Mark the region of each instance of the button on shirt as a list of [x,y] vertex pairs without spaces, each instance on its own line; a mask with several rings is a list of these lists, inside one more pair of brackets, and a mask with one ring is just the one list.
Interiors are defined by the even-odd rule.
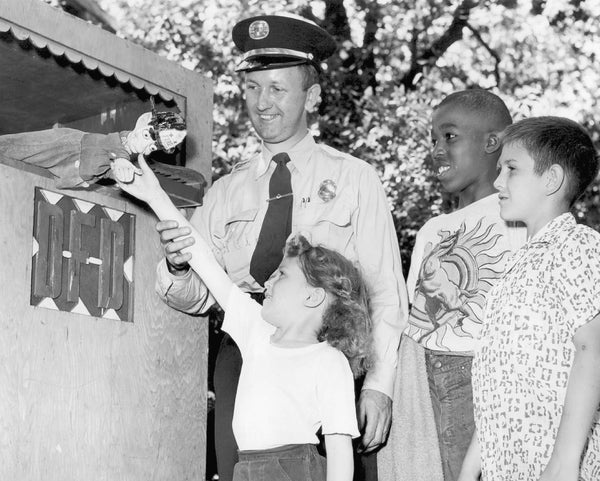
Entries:
[[[307,136],[287,152],[291,159],[288,165],[291,173],[294,196],[292,233],[302,233],[314,244],[322,244],[340,252],[350,259],[359,263],[370,291],[376,356],[376,363],[367,376],[363,388],[374,389],[391,396],[400,334],[405,325],[407,302],[397,239],[384,189],[374,169],[365,162],[329,147],[315,143],[311,135]],[[214,254],[234,282],[245,292],[258,292],[262,289],[249,274],[249,266],[267,208],[269,180],[275,166],[271,160],[273,154],[263,145],[262,152],[235,167],[232,173],[217,180],[205,197],[203,206],[196,210],[191,221],[213,249]],[[157,290],[167,303],[176,309],[193,314],[202,313],[212,302],[199,278],[192,271],[181,277],[170,275],[163,260],[158,267]]]

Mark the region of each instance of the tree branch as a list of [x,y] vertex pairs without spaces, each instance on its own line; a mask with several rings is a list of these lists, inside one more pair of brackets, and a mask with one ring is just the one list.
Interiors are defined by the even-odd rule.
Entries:
[[365,15],[365,29],[363,39],[363,47],[362,56],[359,67],[362,68],[362,80],[363,88],[371,87],[375,91],[377,87],[376,71],[377,73],[374,51],[374,47],[377,43],[376,34],[379,27],[380,11],[378,2],[366,2]]
[[346,10],[342,0],[326,0],[325,5],[324,20],[321,26],[324,28],[338,40],[351,40],[350,28]]
[[478,5],[478,0],[464,0],[456,9],[453,15],[453,19],[450,25],[444,34],[440,37],[427,49],[419,56],[413,59],[410,70],[400,79],[400,84],[404,86],[406,90],[414,90],[418,79],[421,75],[425,67],[434,65],[435,63],[453,43],[463,38],[463,28],[467,26],[470,11]]
[[501,59],[498,53],[487,44],[483,39],[480,34],[469,22],[465,22],[465,26],[472,32],[474,36],[478,41],[495,60],[494,67],[494,76],[496,81],[496,85],[499,86],[500,84],[500,77],[499,66]]

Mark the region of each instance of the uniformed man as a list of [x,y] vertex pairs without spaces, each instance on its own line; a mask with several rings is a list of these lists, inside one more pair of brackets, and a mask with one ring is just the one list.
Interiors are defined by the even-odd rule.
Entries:
[[[281,16],[260,16],[240,21],[233,29],[233,41],[244,54],[237,70],[243,72],[246,103],[251,121],[262,142],[260,153],[235,166],[232,172],[216,181],[205,197],[203,206],[196,210],[191,221],[212,247],[217,257],[235,283],[258,298],[263,293],[263,283],[276,268],[281,260],[285,240],[290,233],[301,231],[308,235],[312,243],[321,243],[359,262],[370,290],[376,362],[365,378],[358,403],[359,423],[363,431],[361,451],[374,451],[386,439],[390,425],[394,370],[400,333],[405,323],[407,303],[396,235],[383,187],[374,169],[363,161],[316,142],[308,131],[307,114],[317,109],[321,92],[319,81],[320,63],[336,50],[332,36],[315,24],[299,17]],[[157,288],[164,301],[176,309],[192,314],[202,314],[213,303],[201,281],[188,266],[189,255],[180,251],[191,242],[174,222],[160,222],[158,226],[166,257],[159,265]],[[221,480],[230,481],[237,456],[231,426],[233,403],[241,361],[236,345],[226,336],[221,346],[214,375],[216,396],[215,428],[218,471]]]

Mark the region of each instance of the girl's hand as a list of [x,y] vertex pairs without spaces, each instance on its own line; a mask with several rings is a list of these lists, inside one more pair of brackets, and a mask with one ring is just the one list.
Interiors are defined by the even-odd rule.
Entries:
[[113,174],[116,181],[124,183],[129,183],[133,181],[135,175],[142,175],[142,170],[134,166],[128,159],[122,158],[114,158],[111,162],[111,169]]
[[120,188],[129,194],[147,203],[151,203],[152,200],[158,198],[163,191],[155,175],[146,162],[143,155],[138,155],[138,160],[140,167],[138,175],[134,175],[132,181],[127,183],[118,179],[116,181]]

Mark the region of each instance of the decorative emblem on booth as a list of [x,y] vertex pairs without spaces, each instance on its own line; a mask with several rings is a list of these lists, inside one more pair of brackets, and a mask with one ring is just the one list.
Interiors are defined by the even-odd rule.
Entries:
[[135,216],[124,212],[36,187],[34,199],[34,218],[31,305],[92,316],[133,322],[133,275]]

